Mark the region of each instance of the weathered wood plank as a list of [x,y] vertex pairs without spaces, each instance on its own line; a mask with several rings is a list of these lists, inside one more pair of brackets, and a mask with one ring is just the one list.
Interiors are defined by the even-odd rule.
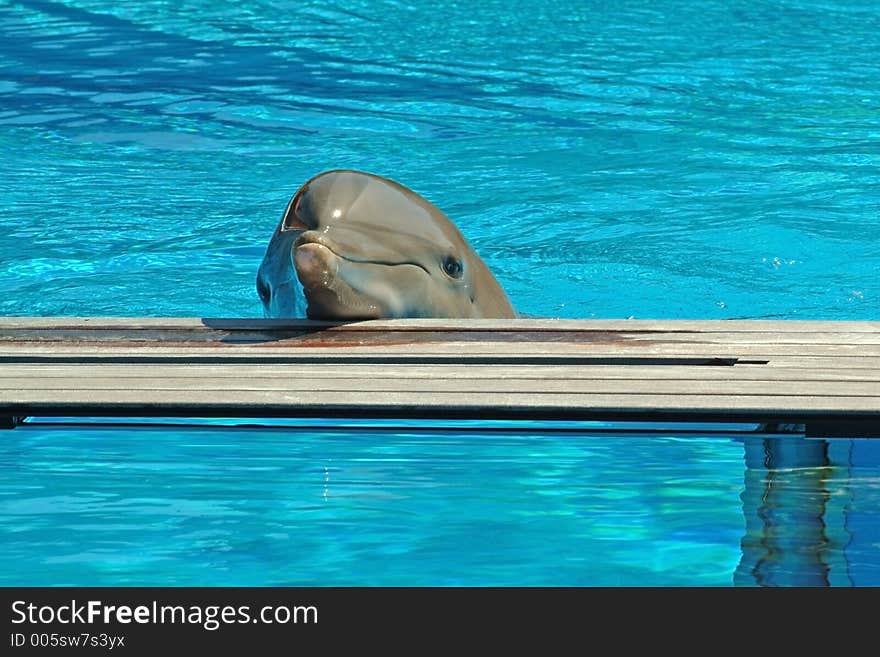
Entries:
[[850,344],[816,345],[781,344],[776,345],[684,343],[624,343],[614,344],[592,343],[472,342],[442,342],[419,344],[402,343],[375,345],[357,343],[319,347],[280,341],[250,345],[214,342],[194,344],[164,343],[146,344],[114,343],[7,343],[0,346],[0,357],[31,355],[102,355],[113,356],[157,354],[182,358],[203,356],[224,357],[263,355],[274,356],[293,355],[307,357],[340,357],[390,355],[421,356],[444,355],[463,359],[490,356],[580,356],[621,357],[626,356],[707,357],[771,358],[777,356],[843,356],[880,358],[880,345],[862,345]]
[[880,333],[826,333],[708,332],[548,331],[508,331],[495,333],[455,331],[400,331],[378,332],[329,330],[320,332],[291,331],[226,333],[172,330],[150,331],[134,331],[122,329],[90,329],[42,331],[13,329],[0,332],[0,349],[29,344],[44,346],[117,345],[146,346],[161,345],[168,346],[256,346],[270,344],[277,346],[330,348],[341,346],[361,346],[378,347],[402,344],[418,345],[431,344],[521,344],[545,345],[549,343],[582,346],[603,345],[607,346],[636,347],[655,345],[695,345],[757,346],[770,345],[829,346],[863,346],[876,352],[880,349]]
[[462,366],[457,363],[430,365],[369,365],[349,364],[345,366],[260,364],[257,373],[250,364],[110,364],[77,363],[73,364],[0,364],[0,380],[16,378],[82,378],[99,377],[126,380],[130,378],[231,378],[244,377],[269,380],[324,379],[366,379],[479,380],[510,379],[539,381],[546,380],[628,380],[781,381],[834,381],[873,382],[880,386],[880,369],[781,368],[757,365],[738,365],[731,367],[701,367],[696,372],[693,366],[637,366],[496,365]]
[[390,379],[356,378],[314,378],[289,379],[256,377],[193,378],[151,377],[102,378],[75,376],[62,378],[44,377],[0,379],[0,390],[5,397],[14,400],[19,392],[38,390],[55,390],[70,394],[74,391],[112,391],[124,386],[128,391],[212,391],[232,394],[244,391],[309,392],[409,392],[430,395],[437,393],[482,393],[490,389],[493,394],[510,393],[526,395],[555,393],[586,394],[617,394],[621,395],[660,394],[672,397],[684,395],[756,395],[779,396],[870,397],[877,399],[880,407],[880,386],[876,382],[828,381],[820,382],[786,381],[676,380],[619,380],[547,379],[543,380],[506,378],[477,380],[471,379],[402,378]]
[[140,367],[165,365],[171,367],[258,367],[261,372],[268,367],[288,368],[325,366],[338,370],[341,364],[345,367],[392,368],[463,368],[486,367],[515,368],[536,367],[541,368],[560,367],[562,371],[598,368],[603,371],[613,368],[649,367],[653,371],[673,367],[694,367],[698,363],[704,369],[776,369],[783,371],[803,369],[847,374],[856,370],[880,371],[880,358],[853,356],[774,356],[767,361],[715,360],[683,356],[659,357],[655,359],[617,356],[604,359],[597,357],[572,358],[487,356],[481,359],[471,358],[466,361],[458,356],[426,356],[409,358],[393,355],[383,358],[354,357],[348,358],[312,358],[288,357],[282,352],[266,355],[237,355],[233,357],[214,357],[212,352],[195,356],[182,352],[175,355],[168,355],[137,352],[117,354],[94,355],[73,353],[54,355],[50,353],[32,354],[0,355],[0,368],[11,367],[87,366]]
[[0,416],[40,412],[182,414],[382,414],[396,416],[603,418],[719,419],[848,422],[880,432],[880,322],[567,320],[399,320],[343,324],[307,321],[176,318],[0,318]]
[[392,408],[397,407],[452,410],[459,409],[503,409],[507,408],[564,410],[573,409],[610,412],[657,411],[687,413],[691,410],[718,412],[779,411],[805,413],[838,413],[842,411],[856,411],[880,417],[880,397],[837,397],[794,395],[754,395],[698,394],[669,396],[665,394],[601,394],[481,392],[435,392],[427,395],[422,392],[321,391],[268,391],[246,390],[219,391],[189,390],[184,396],[180,390],[23,390],[3,395],[2,407],[44,405],[53,407],[91,405],[111,407],[120,403],[169,408],[179,407],[190,408],[200,405],[219,406],[233,410],[237,409],[284,406],[315,409],[342,407],[355,410],[370,407]]

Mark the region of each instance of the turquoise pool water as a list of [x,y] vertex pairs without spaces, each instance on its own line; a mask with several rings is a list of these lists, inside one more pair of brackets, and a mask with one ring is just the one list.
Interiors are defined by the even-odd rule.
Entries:
[[557,433],[530,426],[492,434],[451,429],[286,428],[69,426],[33,424],[3,434],[0,449],[0,536],[0,584],[77,585],[721,585],[789,584],[880,585],[880,441],[807,441],[802,438],[733,438],[729,436]]
[[[880,7],[873,1],[631,2],[412,2],[144,2],[27,0],[0,4],[0,315],[259,316],[254,274],[287,199],[304,180],[325,168],[354,167],[393,177],[426,196],[452,218],[492,268],[520,312],[551,317],[877,319],[880,213]],[[880,584],[879,443],[721,436],[551,433],[526,425],[506,433],[386,429],[59,426],[33,423],[0,435],[0,584]]]
[[451,217],[493,268],[519,310],[533,315],[584,318],[747,317],[877,319],[880,229],[880,5],[870,0],[583,2],[347,2],[259,0],[241,3],[26,0],[0,4],[0,233],[0,314],[258,316],[261,311],[252,280],[269,238],[290,196],[309,176],[327,168],[354,167],[390,176],[428,197]]

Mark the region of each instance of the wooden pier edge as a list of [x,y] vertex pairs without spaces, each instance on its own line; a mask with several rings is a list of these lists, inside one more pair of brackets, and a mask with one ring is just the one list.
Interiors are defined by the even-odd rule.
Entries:
[[778,426],[801,425],[810,437],[880,437],[880,322],[731,320],[388,320],[349,323],[252,319],[0,317],[0,427],[16,427],[24,416],[283,417],[636,421],[640,422],[757,423]]

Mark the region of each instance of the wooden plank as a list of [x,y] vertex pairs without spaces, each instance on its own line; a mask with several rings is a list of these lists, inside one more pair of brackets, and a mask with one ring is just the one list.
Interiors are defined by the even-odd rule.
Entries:
[[880,383],[880,369],[781,368],[751,365],[738,365],[731,367],[655,366],[484,365],[463,367],[459,364],[419,365],[368,365],[348,364],[344,366],[260,364],[257,372],[249,364],[151,364],[147,365],[75,363],[71,364],[0,364],[0,380],[10,378],[31,378],[104,377],[122,379],[149,377],[193,379],[236,377],[284,380],[330,378],[395,379],[468,380],[511,379],[539,381],[546,380],[612,380],[801,381],[859,381]]
[[453,331],[409,331],[405,332],[327,331],[311,332],[299,331],[215,333],[211,332],[189,332],[177,330],[137,331],[122,329],[88,329],[43,331],[14,329],[0,332],[0,349],[31,344],[46,346],[113,345],[149,346],[153,345],[206,346],[213,343],[222,346],[245,346],[272,343],[276,346],[306,347],[364,346],[443,344],[528,344],[542,345],[549,343],[567,344],[579,346],[598,345],[626,347],[652,345],[723,345],[727,346],[790,345],[852,346],[861,345],[877,350],[880,340],[880,333],[816,333],[720,332],[710,333],[598,331],[506,331],[498,333]]
[[701,419],[775,420],[797,422],[843,423],[880,434],[880,322],[565,320],[396,320],[346,324],[283,320],[169,318],[0,318],[0,416],[35,412],[185,414],[389,414],[395,416],[481,416]]
[[486,380],[417,378],[379,379],[365,378],[341,378],[267,379],[262,377],[188,378],[147,377],[101,378],[75,376],[62,378],[37,377],[25,379],[0,379],[0,389],[5,398],[15,399],[19,391],[45,390],[72,391],[117,390],[122,386],[131,391],[137,390],[148,392],[155,390],[206,391],[233,393],[241,391],[314,392],[404,392],[421,393],[428,396],[438,393],[481,393],[491,389],[492,394],[511,393],[527,395],[557,393],[584,394],[619,394],[622,400],[625,395],[664,394],[671,398],[683,395],[755,395],[778,396],[871,397],[880,401],[880,386],[875,382],[732,381],[716,380],[574,380],[490,379]]
[[[693,359],[683,355],[678,357],[688,362],[680,362],[676,357],[658,358],[655,363],[638,360],[629,363],[622,356],[612,357],[603,362],[600,358],[585,357],[581,359],[559,358],[487,356],[483,359],[471,358],[466,361],[458,356],[428,356],[409,358],[404,356],[332,358],[301,358],[286,355],[282,351],[266,355],[215,356],[211,351],[194,356],[184,352],[168,355],[137,351],[119,354],[112,353],[103,355],[79,354],[75,352],[63,354],[41,353],[0,356],[0,367],[46,367],[54,365],[65,367],[75,366],[154,367],[161,365],[172,367],[259,367],[260,371],[268,367],[290,368],[326,366],[334,369],[355,367],[402,368],[471,368],[478,367],[523,368],[527,367],[548,368],[561,368],[561,374],[568,370],[597,369],[647,367],[653,371],[673,367],[693,367]],[[738,360],[734,365],[700,365],[706,369],[736,369],[819,370],[847,375],[851,371],[860,370],[875,371],[880,369],[880,358],[853,356],[773,356],[768,361],[755,364]]]
[[586,409],[605,412],[656,411],[684,413],[691,411],[710,411],[715,413],[756,411],[828,413],[855,411],[880,418],[880,397],[839,397],[792,395],[724,395],[696,394],[671,396],[664,394],[603,394],[480,392],[438,392],[427,395],[422,392],[377,392],[360,390],[347,392],[234,390],[230,391],[189,390],[184,396],[180,390],[124,390],[115,388],[110,390],[23,390],[4,394],[0,407],[13,408],[26,405],[65,406],[98,405],[110,408],[120,404],[136,404],[144,406],[178,407],[219,406],[230,410],[266,407],[298,407],[318,410],[342,407],[355,410],[367,407],[393,408],[401,407],[431,410],[484,409],[490,417],[493,410],[510,408],[551,410],[563,413],[568,409]]
[[793,369],[802,368],[822,368],[828,371],[840,370],[845,371],[856,369],[863,369],[876,370],[880,365],[880,358],[855,356],[849,357],[834,356],[824,357],[807,356],[801,357],[793,356],[773,356],[767,361],[766,368],[789,368]]
[[551,320],[510,320],[503,324],[493,320],[473,320],[466,324],[447,325],[440,320],[411,320],[392,322],[335,323],[274,320],[225,320],[206,325],[199,320],[156,320],[152,322],[120,319],[101,321],[74,320],[59,322],[57,318],[35,319],[31,321],[11,321],[0,317],[0,342],[21,340],[72,341],[76,340],[185,341],[251,341],[285,339],[314,340],[318,336],[327,341],[360,341],[371,342],[404,338],[408,341],[450,340],[454,335],[466,341],[478,341],[485,338],[497,341],[515,341],[527,334],[529,341],[618,341],[622,340],[735,342],[846,343],[854,342],[875,344],[880,337],[880,322],[778,322],[772,323],[760,322],[638,322]]
[[880,358],[880,345],[744,345],[689,343],[633,343],[610,345],[604,344],[544,343],[442,342],[413,345],[405,343],[397,344],[369,345],[351,344],[318,348],[277,341],[258,345],[244,345],[229,343],[204,343],[189,345],[162,343],[145,345],[94,343],[75,344],[71,343],[43,344],[31,342],[22,344],[8,343],[0,347],[0,356],[6,358],[29,355],[101,355],[114,356],[155,354],[183,358],[203,356],[224,357],[265,355],[269,356],[340,357],[389,355],[401,355],[414,357],[441,355],[462,359],[491,356],[515,356],[523,358],[541,356],[593,356],[597,357],[658,356],[676,358],[699,357],[729,357],[769,359],[778,356],[842,356]]

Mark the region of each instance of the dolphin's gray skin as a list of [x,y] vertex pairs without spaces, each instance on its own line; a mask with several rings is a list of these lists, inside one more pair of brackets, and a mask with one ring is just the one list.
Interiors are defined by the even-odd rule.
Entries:
[[512,318],[517,315],[500,284],[450,220],[426,199],[396,182],[372,174],[348,170],[334,170],[319,174],[305,183],[294,195],[270,241],[257,276],[257,286],[267,317],[302,317],[303,301],[299,288],[300,284],[304,293],[307,317],[312,319],[439,318]]

